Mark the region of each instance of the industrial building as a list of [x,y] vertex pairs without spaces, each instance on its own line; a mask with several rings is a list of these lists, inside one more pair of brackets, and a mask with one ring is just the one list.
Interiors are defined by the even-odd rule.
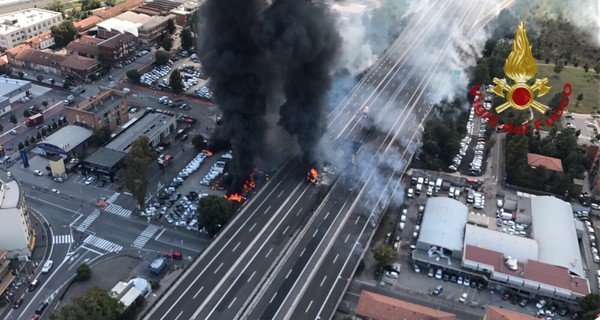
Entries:
[[0,15],[0,49],[5,50],[9,49],[33,37],[49,31],[52,26],[59,24],[62,20],[62,13],[36,8],[27,9]]
[[58,155],[65,159],[71,155],[75,155],[74,157],[84,149],[85,145],[84,145],[88,138],[92,136],[93,132],[90,130],[80,126],[70,125],[66,125],[51,135],[38,142],[35,152],[41,155],[50,156]]
[[116,172],[123,167],[126,154],[127,153],[102,147],[95,152],[80,163],[82,167],[83,171],[97,174],[107,176],[112,183],[113,183]]
[[575,221],[570,204],[552,196],[537,196],[518,193],[518,206],[513,215],[513,221],[527,221],[527,230],[517,232],[503,224],[496,229],[495,218],[490,218],[494,223],[473,223],[467,207],[459,201],[448,198],[430,198],[427,203],[413,259],[423,264],[470,275],[475,278],[484,278],[492,284],[508,287],[527,295],[549,297],[565,301],[575,301],[590,293],[590,285],[584,274]]
[[0,77],[0,115],[12,111],[11,103],[31,93],[31,82],[27,81],[8,78]]
[[0,251],[4,251],[6,258],[10,259],[30,257],[35,241],[34,229],[31,225],[31,220],[28,207],[23,196],[20,192],[20,188],[16,181],[0,181],[0,221],[3,221],[0,225]]
[[176,118],[174,114],[170,112],[161,112],[158,110],[149,110],[140,118],[115,136],[110,142],[105,145],[106,148],[127,153],[132,143],[139,137],[143,135],[147,137],[152,147],[156,147],[173,132],[176,132]]

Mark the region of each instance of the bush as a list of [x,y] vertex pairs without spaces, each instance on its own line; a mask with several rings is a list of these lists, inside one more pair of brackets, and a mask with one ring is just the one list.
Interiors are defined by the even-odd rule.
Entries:
[[90,266],[84,263],[80,265],[77,270],[77,274],[75,280],[78,281],[85,281],[90,279],[92,271],[91,270]]
[[151,289],[154,290],[158,290],[160,288],[160,284],[159,281],[150,281]]

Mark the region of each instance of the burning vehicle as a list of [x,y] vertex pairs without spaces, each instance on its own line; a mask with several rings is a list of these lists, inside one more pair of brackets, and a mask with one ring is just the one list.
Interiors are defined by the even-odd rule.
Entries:
[[309,169],[307,176],[307,181],[316,187],[322,185],[331,185],[331,178],[335,175],[334,167],[329,164],[326,164],[321,171],[321,173],[314,168]]
[[369,113],[370,109],[369,110],[369,106],[366,106],[360,110],[359,113],[360,113],[360,117],[359,121],[363,129],[369,132],[373,131],[375,128],[375,123],[372,117]]

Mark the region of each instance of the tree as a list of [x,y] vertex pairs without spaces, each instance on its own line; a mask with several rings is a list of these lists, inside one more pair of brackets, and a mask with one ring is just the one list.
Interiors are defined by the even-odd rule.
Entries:
[[36,136],[37,140],[40,140],[42,137],[42,133],[38,131]]
[[169,80],[170,86],[175,94],[179,94],[179,93],[183,92],[184,89],[182,77],[179,71],[177,70],[173,70],[169,77]]
[[62,1],[58,0],[55,0],[44,8],[51,11],[60,12],[64,14],[64,11],[65,7]]
[[200,201],[198,212],[202,212],[198,216],[198,221],[200,225],[207,229],[210,235],[215,235],[229,220],[233,214],[233,209],[229,200],[223,197],[212,195],[205,197]]
[[108,292],[97,287],[93,287],[80,296],[72,299],[71,303],[62,308],[60,312],[54,313],[50,316],[50,320],[66,320],[87,319],[91,319],[118,320],[125,306],[119,301],[111,296]]
[[47,135],[47,130],[44,128],[42,128],[41,132],[41,136],[43,136],[43,137]]
[[56,47],[60,48],[65,46],[69,43],[74,40],[77,34],[77,30],[73,24],[70,20],[65,20],[58,25],[52,26],[50,29],[53,36],[55,40]]
[[397,257],[396,251],[392,248],[391,247],[384,244],[381,244],[375,248],[373,254],[374,258],[376,261],[379,267],[382,267],[393,264],[396,261]]
[[3,64],[5,65],[0,65],[0,74],[2,74],[11,75],[12,73],[12,66],[11,66],[8,64]]
[[167,22],[167,24],[166,28],[169,33],[169,34],[173,34],[176,30],[176,27],[173,19],[169,19]]
[[42,75],[37,75],[36,77],[37,81],[41,81],[40,82],[44,79],[44,76]]
[[548,106],[550,109],[551,112],[559,107],[560,107],[560,102],[563,96],[562,92],[558,92],[554,94],[554,95],[551,99],[548,104]]
[[159,50],[155,52],[155,64],[158,65],[167,65],[169,61],[170,57],[170,55],[169,53],[162,50]]
[[14,124],[17,124],[18,121],[15,115],[13,114],[11,114],[10,117],[10,122]]
[[138,202],[140,209],[144,209],[145,205],[145,197],[147,192],[148,182],[145,175],[155,156],[155,153],[149,148],[149,139],[145,136],[139,136],[132,144],[129,152],[126,156],[124,162],[126,167],[123,169],[124,185],[133,195]]
[[111,7],[115,5],[116,4],[116,0],[104,0],[104,3],[106,7]]
[[564,64],[562,60],[557,60],[555,64],[554,71],[556,73],[560,73],[564,68]]
[[45,109],[48,105],[49,104],[48,101],[44,100],[43,102],[42,100],[42,104]]
[[133,69],[126,72],[127,79],[128,78],[132,83],[139,84],[140,82],[141,74],[135,69]]
[[58,128],[58,124],[54,121],[53,120],[51,127],[54,131],[55,130]]
[[32,144],[36,142],[36,137],[34,137],[32,136],[29,140],[30,143]]
[[201,151],[206,149],[207,145],[207,141],[203,135],[199,134],[193,137],[192,142],[196,150],[196,151],[201,152]]
[[165,35],[167,36],[164,36],[160,43],[161,47],[166,51],[170,51],[172,49],[173,45],[173,38],[169,35]]
[[599,63],[595,65],[594,69],[597,74],[600,74],[600,63]]
[[89,265],[85,263],[84,263],[80,265],[77,270],[76,281],[85,281],[90,279],[92,271]]
[[19,142],[18,146],[18,150],[21,150],[25,148],[25,145],[21,142]]
[[189,50],[193,45],[193,39],[192,32],[187,28],[186,28],[181,31],[180,35],[181,43],[181,49],[184,50]]
[[600,311],[600,295],[594,294],[593,293],[586,296],[580,301],[579,305],[581,309],[583,315],[582,319],[587,320],[592,320],[596,318],[596,316]]
[[25,147],[29,147],[30,145],[30,144],[29,140],[25,140],[24,145]]
[[82,0],[81,3],[81,11],[90,11],[101,7],[102,5],[100,1],[98,0]]
[[95,131],[91,137],[90,142],[91,142],[98,147],[102,146],[103,145],[110,140],[111,136],[111,131],[109,127],[103,127]]
[[31,116],[31,114],[29,110],[25,109],[23,112],[23,116],[27,118]]
[[577,97],[577,99],[578,101],[582,101],[583,99],[583,93],[580,93]]
[[50,82],[53,86],[54,85],[56,81],[53,79],[51,79]]

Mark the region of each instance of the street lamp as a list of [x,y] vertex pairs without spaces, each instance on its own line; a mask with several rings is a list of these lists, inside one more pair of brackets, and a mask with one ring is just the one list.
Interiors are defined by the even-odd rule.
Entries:
[[183,239],[181,239],[181,254],[183,258]]

